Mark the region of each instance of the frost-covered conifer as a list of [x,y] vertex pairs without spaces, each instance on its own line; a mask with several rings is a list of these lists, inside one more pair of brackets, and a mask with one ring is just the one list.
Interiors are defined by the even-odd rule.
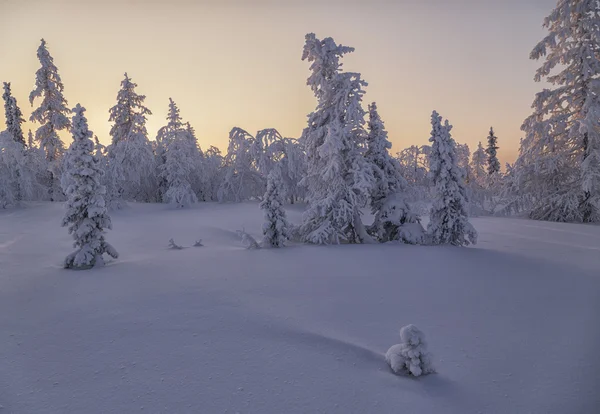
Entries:
[[413,197],[417,200],[423,200],[428,199],[428,191],[429,187],[428,172],[430,146],[426,145],[420,146],[413,145],[397,153],[396,159],[398,160],[401,174],[408,182],[413,193]]
[[288,138],[284,138],[281,144],[282,148],[281,156],[279,159],[284,187],[284,192],[287,199],[293,204],[297,200],[304,199],[306,192],[305,188],[300,184],[301,180],[306,176],[306,158],[303,145],[300,140]]
[[485,203],[487,195],[487,190],[486,188],[489,182],[489,176],[486,169],[487,161],[487,154],[481,142],[479,141],[477,149],[472,156],[470,165],[471,177],[469,184],[470,192],[471,212],[480,213],[486,211]]
[[184,127],[179,114],[179,110],[174,101],[170,98],[168,121],[169,121],[161,140],[165,145],[165,162],[161,167],[161,177],[165,179],[166,189],[163,195],[163,202],[168,203],[179,208],[188,206],[197,202],[197,197],[191,186],[191,176],[196,166],[194,156],[197,151],[196,145]]
[[487,171],[489,176],[496,174],[500,172],[500,163],[497,157],[497,151],[499,148],[497,144],[497,138],[494,133],[493,127],[491,127],[487,140],[489,142],[485,151],[487,155]]
[[265,221],[263,225],[263,245],[273,247],[283,247],[286,240],[290,238],[285,210],[283,206],[284,201],[282,196],[283,184],[281,174],[279,168],[275,167],[269,174],[267,184],[267,189],[263,199],[259,206],[264,212]]
[[3,95],[7,130],[3,132],[0,141],[0,156],[5,170],[3,180],[7,186],[5,191],[3,191],[6,195],[3,204],[7,205],[17,204],[31,196],[34,179],[34,175],[27,164],[26,153],[26,146],[21,125],[24,121],[22,114],[18,106],[15,98],[11,95],[10,83],[4,83],[4,91]]
[[4,92],[2,96],[4,101],[5,114],[6,120],[7,130],[15,141],[19,143],[24,147],[26,146],[25,140],[21,125],[25,120],[22,116],[22,112],[18,106],[16,99],[12,96],[11,91],[10,83],[4,82],[3,84]]
[[255,154],[253,154],[252,147],[257,148],[254,144],[255,138],[246,131],[235,126],[230,132],[230,139],[227,154],[224,160],[224,177],[218,191],[218,200],[221,202],[230,201],[239,202],[254,197],[259,197],[263,195],[265,187],[264,182],[264,178],[258,170],[256,162]]
[[480,141],[477,148],[477,149],[472,156],[471,168],[473,176],[473,180],[481,186],[483,186],[485,179],[486,171],[485,167],[487,162],[486,152]]
[[393,346],[388,350],[385,357],[387,362],[394,373],[401,375],[411,375],[417,377],[435,372],[423,333],[415,326],[411,324],[401,328],[400,333],[401,343]]
[[31,198],[35,179],[34,173],[31,169],[27,159],[25,149],[20,141],[14,140],[12,134],[7,130],[0,133],[0,173],[2,177],[3,184],[0,184],[5,189],[0,191],[4,194],[3,199],[0,203],[4,207],[11,205],[18,205],[23,201]]
[[205,201],[214,201],[218,200],[219,191],[224,175],[224,167],[223,169],[224,158],[221,154],[220,150],[214,146],[210,146],[204,153],[204,156],[202,162],[202,175],[203,193]]
[[463,173],[464,182],[469,183],[472,178],[472,173],[470,163],[470,149],[467,144],[456,143],[455,149],[458,167],[460,168]]
[[194,163],[194,167],[191,172],[190,178],[190,182],[193,190],[199,200],[208,201],[210,200],[210,191],[207,187],[204,155],[202,150],[199,145],[195,130],[188,121],[185,123],[185,130],[186,136],[190,143],[192,150],[192,162]]
[[110,131],[111,143],[107,150],[107,162],[108,202],[110,207],[117,209],[124,205],[125,200],[144,201],[152,201],[152,177],[154,169],[154,156],[151,145],[147,137],[146,122],[146,116],[151,115],[151,111],[143,105],[146,96],[137,94],[134,90],[137,86],[125,72],[125,77],[121,84],[121,88],[117,95],[117,104],[109,110],[109,121],[113,123]]
[[535,80],[548,82],[552,87],[537,94],[533,104],[533,114],[524,121],[522,128],[525,134],[519,156],[520,162],[515,164],[515,174],[518,178],[521,193],[530,194],[534,204],[529,213],[530,218],[542,220],[591,222],[600,220],[600,166],[598,168],[600,133],[600,8],[595,0],[561,0],[543,23],[550,33],[533,49],[530,57],[535,60],[544,59],[543,65],[536,71]]
[[309,206],[303,217],[300,233],[304,241],[318,244],[368,242],[372,240],[366,231],[360,217],[360,209],[366,205],[374,179],[372,169],[364,157],[366,134],[364,127],[364,111],[361,106],[362,97],[366,83],[358,73],[341,73],[339,58],[355,49],[338,45],[330,37],[319,41],[312,32],[306,36],[303,58],[311,62],[312,73],[307,82],[313,91],[318,101],[317,109],[309,115],[308,125],[303,132],[302,138],[307,154],[307,175],[303,183],[307,186]]
[[477,233],[468,220],[467,209],[468,200],[462,172],[458,166],[455,150],[456,144],[450,133],[452,126],[446,121],[444,125],[440,124],[442,119],[434,110],[432,116],[432,132],[429,140],[432,144],[430,158],[430,175],[433,185],[433,200],[428,227],[429,236],[433,244],[449,244],[459,246],[475,244],[477,240]]
[[94,154],[94,144],[91,139],[92,135],[88,128],[87,121],[84,115],[85,109],[78,104],[73,110],[74,114],[72,126],[73,141],[67,153],[69,169],[67,173],[70,177],[70,184],[66,190],[67,198],[66,206],[67,211],[63,219],[62,225],[67,226],[75,241],[73,246],[78,249],[65,258],[65,268],[84,269],[104,264],[103,256],[104,252],[114,258],[118,257],[117,251],[104,240],[104,229],[111,229],[111,220],[107,212],[104,197],[105,189],[100,183],[100,178],[103,173]]
[[371,211],[375,218],[372,231],[379,240],[383,242],[402,238],[400,228],[406,223],[419,223],[419,218],[412,210],[407,201],[408,183],[400,173],[400,168],[396,159],[392,158],[389,153],[391,146],[382,120],[377,110],[376,102],[373,102],[369,107],[369,114],[366,159],[372,165],[375,181],[370,191]]
[[62,192],[60,188],[59,179],[61,175],[61,165],[59,161],[64,151],[64,145],[57,133],[70,127],[70,122],[68,116],[70,112],[63,94],[64,87],[53,60],[46,47],[46,42],[42,39],[37,54],[41,66],[36,73],[35,89],[30,94],[29,98],[31,105],[36,98],[41,98],[40,106],[31,113],[30,120],[42,124],[35,133],[35,137],[44,152],[48,166],[47,186],[50,200],[53,201],[62,198]]

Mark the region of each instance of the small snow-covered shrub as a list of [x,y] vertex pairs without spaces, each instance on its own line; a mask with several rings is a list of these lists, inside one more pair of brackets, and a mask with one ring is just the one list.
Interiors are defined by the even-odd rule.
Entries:
[[275,247],[276,248],[283,247],[285,243],[290,237],[288,230],[288,224],[285,210],[283,206],[283,184],[281,174],[277,166],[268,174],[267,189],[262,202],[260,203],[260,207],[264,212],[264,217],[265,221],[263,225],[263,246]]
[[240,236],[242,240],[242,244],[248,249],[260,249],[260,246],[258,242],[250,235],[243,230],[238,230],[237,232]]
[[183,246],[176,244],[176,243],[172,237],[169,241],[169,247],[170,249],[179,250],[183,249]]
[[396,240],[411,244],[423,244],[425,231],[420,222],[419,217],[408,204],[401,194],[392,194],[383,201],[380,209],[376,214],[374,223],[371,230],[379,241],[385,242]]
[[427,349],[423,333],[415,326],[411,324],[401,328],[400,333],[401,343],[392,346],[387,352],[385,357],[393,372],[400,375],[411,375],[416,377],[435,372],[431,359],[431,356]]

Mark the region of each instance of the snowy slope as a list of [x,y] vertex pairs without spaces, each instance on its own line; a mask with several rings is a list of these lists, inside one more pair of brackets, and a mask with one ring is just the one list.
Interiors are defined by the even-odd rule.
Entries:
[[[263,221],[257,204],[223,205],[204,203],[188,210],[170,210],[161,205],[138,205],[113,215],[114,230],[106,236],[122,256],[102,270],[63,271],[61,261],[71,250],[71,239],[59,225],[63,212],[60,204],[39,204],[23,210],[0,212],[0,395],[1,413],[338,413],[596,413],[600,411],[600,322],[600,227],[493,218],[472,220],[481,237],[476,248],[421,247],[404,245],[292,246],[279,250],[244,250],[235,231],[242,228],[257,237]],[[399,340],[398,328],[412,322],[425,332],[438,374],[414,379],[393,376],[385,364],[383,353]],[[168,250],[167,241],[172,237],[185,247],[202,237],[205,247]],[[298,206],[287,214],[291,222],[299,222]]]

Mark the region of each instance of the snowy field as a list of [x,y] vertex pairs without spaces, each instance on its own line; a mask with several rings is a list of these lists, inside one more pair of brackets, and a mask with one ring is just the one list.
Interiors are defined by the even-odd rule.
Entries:
[[[243,229],[258,237],[263,215],[255,203],[224,205],[205,203],[179,212],[160,205],[137,205],[112,215],[115,229],[106,236],[122,256],[101,270],[69,271],[61,269],[62,259],[72,251],[70,235],[59,225],[63,212],[61,204],[37,204],[23,210],[0,211],[0,413],[435,413],[512,413],[600,413],[600,227],[497,218],[472,219],[479,234],[479,244],[473,248],[427,247],[400,245],[291,246],[280,250],[244,250],[234,230]],[[426,334],[438,373],[416,379],[392,375],[383,358],[388,347],[399,342],[398,328],[413,322]],[[166,246],[170,237],[187,247],[200,237],[206,246],[171,251]],[[300,209],[288,212],[291,222],[300,222]]]

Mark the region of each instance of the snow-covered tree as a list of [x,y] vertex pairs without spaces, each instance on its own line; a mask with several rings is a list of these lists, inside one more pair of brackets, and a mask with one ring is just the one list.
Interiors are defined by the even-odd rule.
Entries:
[[409,193],[411,203],[421,210],[430,199],[430,185],[428,175],[428,169],[429,163],[428,158],[431,149],[429,145],[423,145],[421,146],[413,145],[396,153],[396,159],[398,163],[401,175],[406,179],[409,184]]
[[63,94],[64,87],[60,76],[51,56],[46,47],[46,43],[43,38],[36,54],[42,66],[36,73],[35,89],[29,94],[29,100],[32,105],[35,98],[41,98],[40,106],[31,113],[30,120],[42,124],[37,130],[35,136],[45,154],[48,165],[47,186],[50,200],[54,201],[62,197],[62,191],[59,184],[59,179],[61,175],[61,165],[59,161],[64,151],[64,145],[57,132],[70,128],[70,121],[68,117],[70,112]]
[[493,127],[491,127],[487,139],[488,143],[487,147],[485,151],[487,155],[487,172],[489,176],[496,174],[500,172],[500,163],[497,157],[497,151],[499,148],[497,144],[497,138],[494,133]]
[[[21,125],[24,121],[21,111],[17,104],[16,99],[11,95],[10,83],[4,83],[4,91],[3,96],[7,130],[3,132],[0,141],[0,156],[6,172],[4,174],[4,181],[8,187],[5,192],[7,195],[3,204],[17,204],[31,196],[34,178],[34,175],[28,167],[26,156],[26,146]],[[10,188],[11,196],[7,196]],[[10,197],[10,203],[8,203]]]
[[146,127],[146,116],[151,115],[151,111],[144,105],[145,96],[137,94],[134,90],[137,86],[125,72],[125,77],[121,84],[121,88],[117,94],[117,103],[109,111],[109,122],[113,122],[110,132],[111,142],[107,149],[108,203],[111,208],[118,209],[124,205],[125,200],[142,201],[152,201],[152,177],[154,169],[154,156],[151,145],[148,139]]
[[[400,173],[400,168],[396,159],[392,158],[389,153],[391,145],[388,139],[388,135],[377,109],[376,103],[374,101],[368,108],[369,112],[366,159],[371,164],[375,181],[370,190],[371,211],[375,218],[371,230],[378,239],[383,242],[402,238],[402,232],[400,228],[406,223],[419,223],[419,218],[412,210],[407,201],[408,191],[408,183]],[[392,210],[397,214],[390,214]]]
[[191,156],[194,167],[190,174],[190,181],[192,188],[198,199],[206,201],[210,200],[210,191],[207,187],[205,168],[205,163],[204,154],[198,142],[195,130],[188,121],[185,123],[185,130],[186,136],[189,141],[192,152]]
[[4,91],[2,96],[4,101],[5,114],[7,130],[15,141],[19,143],[24,147],[26,146],[25,140],[21,125],[26,120],[22,117],[22,113],[17,103],[16,99],[12,96],[10,83],[4,82],[3,87]]
[[94,155],[94,144],[91,139],[92,135],[88,128],[87,120],[84,115],[85,109],[78,104],[73,110],[74,114],[72,126],[73,141],[67,153],[69,169],[67,173],[70,177],[70,184],[66,190],[67,198],[66,206],[67,210],[62,223],[63,227],[68,226],[69,234],[73,234],[75,251],[65,258],[65,268],[84,269],[104,264],[103,254],[107,254],[114,258],[118,257],[117,251],[104,240],[104,229],[111,229],[111,220],[107,212],[104,198],[105,188],[99,183],[103,172],[98,165],[98,161]]
[[159,172],[158,185],[158,200],[164,202],[164,196],[169,186],[164,173],[165,165],[167,160],[166,153],[169,143],[173,138],[184,130],[184,125],[180,115],[180,111],[170,97],[169,107],[167,117],[167,124],[159,129],[156,138],[155,159],[156,167]]
[[219,149],[211,145],[203,154],[202,165],[202,181],[204,200],[207,201],[214,201],[218,200],[219,189],[223,180],[224,172],[223,166],[224,158]]
[[596,0],[560,0],[556,7],[543,22],[549,33],[533,50],[530,57],[535,60],[544,59],[543,65],[536,71],[535,80],[548,82],[552,87],[537,94],[532,107],[534,111],[523,123],[522,130],[526,133],[519,154],[520,161],[515,166],[521,192],[531,194],[534,204],[529,213],[530,218],[542,220],[591,222],[600,220],[600,181],[599,152],[600,143],[600,8]]
[[284,246],[286,240],[290,239],[290,234],[288,230],[289,226],[286,217],[286,213],[283,205],[284,201],[282,193],[283,185],[280,169],[276,167],[271,170],[268,176],[267,185],[267,189],[263,199],[259,206],[264,212],[264,217],[265,221],[263,225],[263,245],[278,248]]
[[390,347],[385,356],[387,362],[394,373],[401,375],[411,375],[416,377],[435,372],[431,356],[427,348],[424,335],[417,327],[411,324],[401,328],[400,333],[401,343]]
[[500,208],[495,213],[499,215],[504,215],[506,216],[518,214],[524,211],[527,211],[530,205],[531,205],[530,194],[525,194],[521,192],[518,174],[516,173],[519,169],[516,163],[512,165],[507,163],[505,169],[506,169],[506,173],[503,178],[499,191]]
[[48,176],[48,164],[45,158],[45,153],[37,144],[31,130],[28,130],[28,144],[25,152],[26,164],[32,178],[31,179],[32,192],[31,197],[32,200],[46,200],[48,196],[48,190],[46,186],[46,180]]
[[99,159],[100,159],[106,156],[107,151],[107,147],[100,142],[98,137],[96,135],[93,136],[94,146],[94,155]]
[[281,173],[283,186],[282,195],[289,200],[293,204],[295,200],[303,198],[305,193],[304,189],[299,183],[305,175],[306,167],[304,150],[300,140],[282,137],[280,133],[274,128],[267,128],[257,132],[249,151],[255,167],[262,177],[267,177],[273,168],[278,167]]
[[255,141],[254,137],[246,131],[235,126],[230,133],[230,139],[227,154],[224,161],[224,177],[218,192],[218,200],[221,202],[231,201],[238,202],[254,197],[259,197],[264,194],[265,184],[264,178],[260,173],[257,167],[256,158],[256,154],[252,150]]
[[25,150],[21,142],[14,140],[12,134],[7,130],[0,133],[0,172],[3,184],[0,184],[4,189],[0,191],[5,196],[0,196],[0,206],[5,207],[12,205],[18,205],[23,201],[31,198],[33,191],[35,176],[28,163]]
[[465,183],[469,183],[472,178],[472,172],[470,164],[470,149],[467,144],[456,143],[456,148],[455,148],[458,166],[462,170]]
[[169,113],[167,118],[168,122],[161,136],[161,141],[165,146],[165,163],[161,167],[161,177],[165,179],[166,189],[163,196],[163,202],[168,203],[179,208],[185,207],[195,203],[198,201],[197,197],[191,186],[191,176],[197,164],[195,163],[194,154],[197,154],[197,147],[195,143],[181,121],[178,108],[173,100],[169,97]]
[[452,127],[446,119],[444,126],[441,122],[442,117],[434,110],[432,116],[432,132],[429,140],[432,144],[430,158],[430,177],[432,181],[434,198],[431,209],[428,231],[432,244],[448,244],[459,246],[475,244],[477,240],[477,233],[468,220],[467,209],[468,200],[462,172],[458,166],[456,154],[456,144],[450,133]]
[[305,153],[301,141],[296,139],[288,138],[284,138],[277,132],[277,139],[270,142],[266,150],[270,164],[269,171],[274,167],[278,167],[281,172],[283,188],[283,196],[293,204],[297,200],[305,198],[305,188],[299,184],[306,174],[306,170]]
[[481,186],[485,183],[486,170],[485,165],[486,167],[487,159],[486,152],[480,141],[476,150],[472,155],[471,168],[473,180]]
[[[15,193],[12,181],[11,172],[10,166],[0,157],[0,208],[7,208],[12,206],[16,204],[16,200]],[[4,145],[4,143],[11,139],[12,142],[12,136],[8,132],[4,131],[0,133],[0,145]]]
[[360,209],[366,206],[371,188],[374,183],[373,170],[364,157],[366,134],[364,127],[365,112],[361,106],[362,97],[366,83],[358,73],[341,73],[339,59],[343,54],[353,51],[353,48],[337,45],[331,37],[323,40],[317,39],[314,34],[307,34],[304,48],[303,59],[310,61],[312,74],[307,80],[318,101],[317,109],[309,115],[308,125],[303,132],[303,139],[307,155],[307,175],[303,181],[307,187],[309,207],[305,213],[300,231],[301,237],[307,242],[321,244],[348,242],[368,242],[372,240],[366,231],[360,217]]

